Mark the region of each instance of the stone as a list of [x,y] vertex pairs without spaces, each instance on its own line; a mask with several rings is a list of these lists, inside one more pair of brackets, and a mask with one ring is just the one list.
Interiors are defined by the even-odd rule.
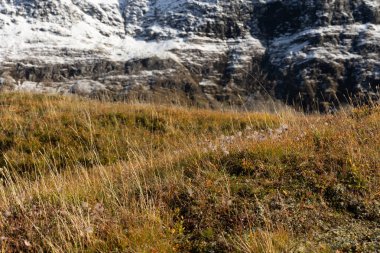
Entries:
[[[345,103],[359,104],[379,101],[380,73],[380,5],[378,0],[337,0],[333,2],[325,0],[253,0],[182,0],[178,1],[158,0],[144,0],[102,1],[96,0],[70,1],[54,0],[50,1],[24,0],[18,1],[0,0],[0,31],[2,38],[0,49],[0,75],[6,72],[17,82],[51,83],[55,87],[61,86],[65,92],[70,92],[71,82],[92,80],[105,86],[102,91],[122,100],[131,95],[141,98],[162,97],[169,93],[167,100],[172,102],[175,95],[193,104],[215,107],[226,105],[243,106],[247,108],[255,108],[264,101],[282,101],[308,111],[318,110],[326,112],[333,112]],[[79,92],[87,96],[99,91],[95,88],[94,92]],[[40,84],[41,92],[46,90]]]

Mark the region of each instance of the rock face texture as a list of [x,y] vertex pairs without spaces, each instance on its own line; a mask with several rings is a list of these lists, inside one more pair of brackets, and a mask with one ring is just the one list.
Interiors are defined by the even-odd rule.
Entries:
[[27,90],[48,92],[77,93],[85,95],[107,94],[117,98],[133,97],[172,100],[176,97],[199,105],[242,104],[254,106],[261,99],[278,99],[301,107],[307,110],[331,110],[345,103],[374,101],[379,99],[380,73],[380,0],[152,0],[50,0],[46,1],[30,0],[0,0],[0,84],[3,89]]

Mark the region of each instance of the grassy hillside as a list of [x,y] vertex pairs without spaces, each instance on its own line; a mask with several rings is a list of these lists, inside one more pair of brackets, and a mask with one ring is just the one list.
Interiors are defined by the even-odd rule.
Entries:
[[380,250],[380,107],[366,107],[339,112],[335,115],[305,115],[287,110],[277,114],[225,112],[136,104],[109,103],[69,97],[17,94],[0,94],[0,162],[2,183],[0,187],[0,245],[4,252],[234,252],[364,252],[375,252]]

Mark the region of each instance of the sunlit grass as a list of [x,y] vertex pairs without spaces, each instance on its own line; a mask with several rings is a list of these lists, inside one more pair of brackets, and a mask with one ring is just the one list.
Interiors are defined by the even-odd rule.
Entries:
[[0,134],[1,152],[0,220],[1,244],[5,251],[100,252],[286,252],[300,248],[313,252],[333,252],[331,246],[314,241],[313,234],[320,231],[308,220],[296,222],[297,212],[306,219],[310,219],[318,215],[322,218],[350,215],[349,199],[357,198],[369,212],[373,201],[379,200],[380,142],[380,110],[376,108],[363,108],[342,112],[335,115],[305,115],[287,110],[278,114],[225,112],[152,105],[99,102],[71,97],[18,94],[1,94],[0,99]]

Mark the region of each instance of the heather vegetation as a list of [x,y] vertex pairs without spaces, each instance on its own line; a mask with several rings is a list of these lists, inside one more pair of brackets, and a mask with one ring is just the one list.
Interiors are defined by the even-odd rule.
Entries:
[[73,97],[8,93],[0,95],[0,162],[1,170],[0,201],[0,243],[3,252],[293,252],[380,252],[380,108],[375,106],[345,109],[333,115],[307,115],[285,108],[274,113],[263,113],[209,110],[168,106],[103,102]]

